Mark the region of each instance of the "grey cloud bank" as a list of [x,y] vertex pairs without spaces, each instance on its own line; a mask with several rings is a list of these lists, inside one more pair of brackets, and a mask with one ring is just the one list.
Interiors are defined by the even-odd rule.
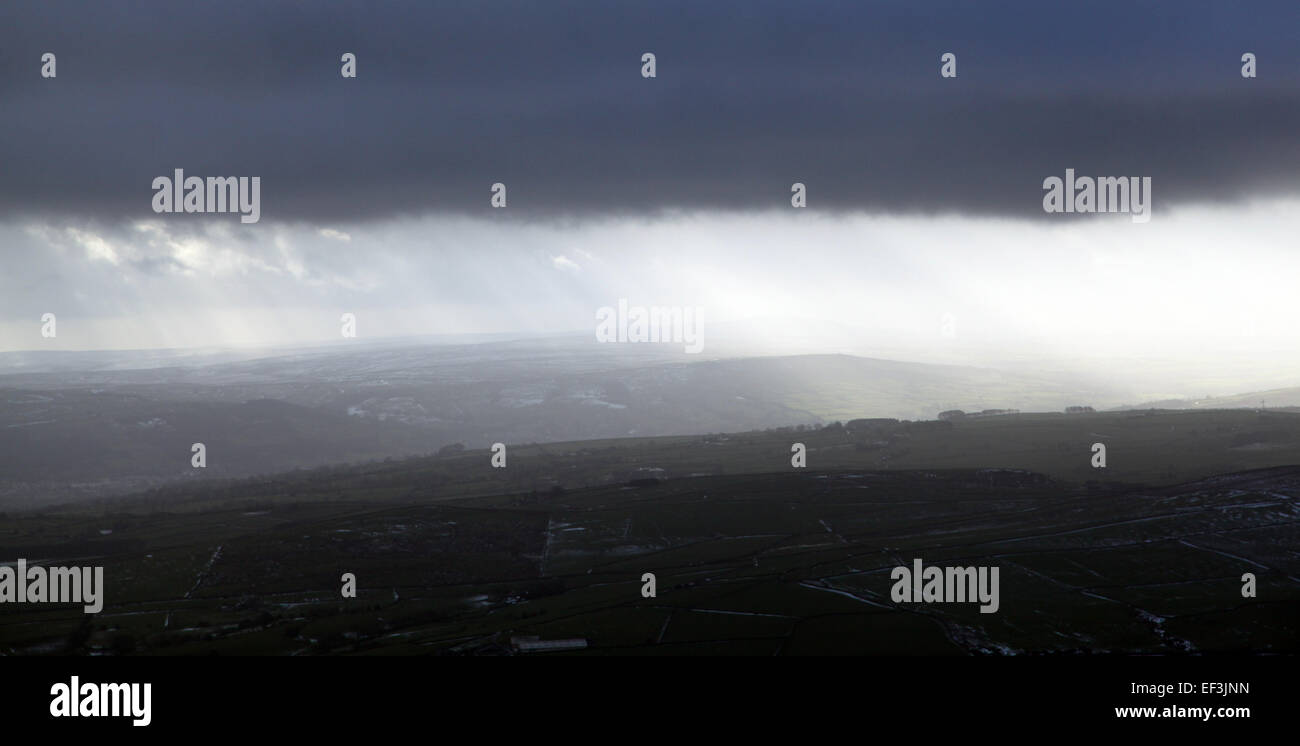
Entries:
[[[807,183],[809,208],[882,212],[957,212],[1043,219],[1039,186],[1045,176],[1062,172],[1142,174],[1156,182],[1154,210],[1189,201],[1235,199],[1294,190],[1300,151],[1290,145],[1300,126],[1300,52],[1291,37],[1300,15],[1295,3],[1180,3],[1176,12],[1159,4],[1098,3],[1076,8],[1015,2],[992,8],[964,3],[746,3],[742,4],[442,3],[330,4],[234,2],[170,12],[160,3],[6,5],[0,12],[0,163],[0,216],[33,215],[133,220],[148,217],[151,179],[179,167],[197,175],[260,175],[268,221],[368,220],[438,212],[488,214],[491,183],[508,184],[511,206],[496,219],[641,213],[677,208],[746,210],[788,206],[790,183]],[[1247,50],[1259,57],[1259,79],[1241,79],[1239,57]],[[58,53],[58,78],[39,77],[40,54]],[[959,77],[940,78],[940,53],[957,53]],[[658,77],[640,78],[641,52],[657,54]],[[357,54],[357,79],[339,76],[341,53]]]

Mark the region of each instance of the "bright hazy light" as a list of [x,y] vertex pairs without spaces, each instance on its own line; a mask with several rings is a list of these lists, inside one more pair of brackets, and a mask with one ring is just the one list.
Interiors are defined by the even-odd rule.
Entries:
[[[354,312],[363,338],[456,333],[592,333],[596,309],[626,298],[633,304],[693,306],[705,309],[706,341],[721,342],[734,332],[765,353],[826,351],[986,365],[1059,361],[1075,369],[1099,368],[1132,358],[1175,360],[1189,374],[1217,379],[1226,390],[1259,384],[1258,374],[1290,375],[1297,362],[1300,260],[1294,249],[1300,203],[1280,200],[1232,207],[1190,207],[1156,212],[1148,224],[1134,224],[1125,215],[1017,221],[959,216],[823,215],[811,208],[764,213],[703,213],[546,224],[439,216],[381,223],[320,226],[153,220],[122,226],[4,225],[0,232],[14,264],[4,275],[0,311],[0,350],[304,345],[339,340],[339,315]],[[58,338],[40,338],[40,317],[48,311],[58,316]]]

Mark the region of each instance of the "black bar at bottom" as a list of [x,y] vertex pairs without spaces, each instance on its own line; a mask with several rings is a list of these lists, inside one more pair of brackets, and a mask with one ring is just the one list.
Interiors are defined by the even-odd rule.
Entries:
[[[417,658],[0,658],[4,687],[0,712],[9,733],[60,736],[66,733],[195,736],[272,734],[336,737],[345,732],[394,736],[406,730],[450,736],[461,727],[496,738],[507,733],[540,734],[551,728],[616,727],[618,731],[590,731],[591,738],[622,737],[634,732],[678,732],[695,724],[761,737],[770,726],[802,728],[809,740],[846,729],[866,735],[882,726],[899,726],[906,733],[1060,734],[1101,729],[1122,733],[1136,729],[1175,732],[1210,729],[1223,734],[1291,724],[1296,710],[1295,656],[1198,657],[885,658],[735,659],[726,658],[594,659],[541,656],[529,659]],[[79,683],[150,683],[149,725],[132,726],[132,717],[51,716],[52,686],[71,683],[74,675]],[[1120,715],[1116,708],[1154,708]]]

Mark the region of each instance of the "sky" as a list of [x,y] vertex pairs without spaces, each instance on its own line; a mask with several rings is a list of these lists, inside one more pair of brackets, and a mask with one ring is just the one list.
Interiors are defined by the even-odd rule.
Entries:
[[[1229,390],[1262,380],[1228,370],[1293,371],[1298,361],[1295,239],[1300,205],[1300,5],[1293,2],[1064,4],[913,2],[400,3],[228,2],[218,4],[17,2],[0,7],[0,351],[307,344],[339,338],[340,314],[356,313],[358,335],[592,332],[597,308],[630,304],[701,307],[708,324],[744,323],[774,339],[824,338],[826,350],[991,364],[1033,358],[1096,366],[1141,357],[1179,360],[1179,376],[1222,374]],[[188,175],[260,177],[260,219],[154,212],[152,182],[180,168]],[[1085,175],[1151,177],[1151,218],[1044,212],[1044,178]],[[956,54],[956,78],[940,76],[942,54]],[[44,313],[57,314],[57,337],[41,337]],[[1258,77],[1243,79],[1241,56],[1255,54]],[[794,182],[806,184],[807,207],[790,205]],[[507,207],[490,206],[494,183],[507,186]],[[340,75],[343,53],[356,55],[356,78]],[[45,52],[56,54],[57,77],[40,75]],[[641,76],[645,52],[655,54],[656,77]]]

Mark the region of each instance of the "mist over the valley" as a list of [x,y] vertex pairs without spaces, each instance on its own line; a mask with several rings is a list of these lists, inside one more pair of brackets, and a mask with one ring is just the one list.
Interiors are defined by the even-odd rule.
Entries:
[[[173,482],[266,475],[298,469],[424,456],[464,448],[618,438],[719,433],[823,425],[863,418],[933,420],[942,412],[1059,412],[1069,407],[1260,407],[1300,406],[1300,389],[1148,403],[1137,385],[1045,367],[997,368],[901,361],[849,354],[741,354],[762,347],[742,335],[716,340],[705,355],[690,355],[669,344],[601,344],[579,335],[382,340],[287,349],[182,350],[0,353],[0,450],[0,501],[13,506],[37,506],[126,493]],[[209,453],[205,469],[191,469],[190,446],[202,442]]]

